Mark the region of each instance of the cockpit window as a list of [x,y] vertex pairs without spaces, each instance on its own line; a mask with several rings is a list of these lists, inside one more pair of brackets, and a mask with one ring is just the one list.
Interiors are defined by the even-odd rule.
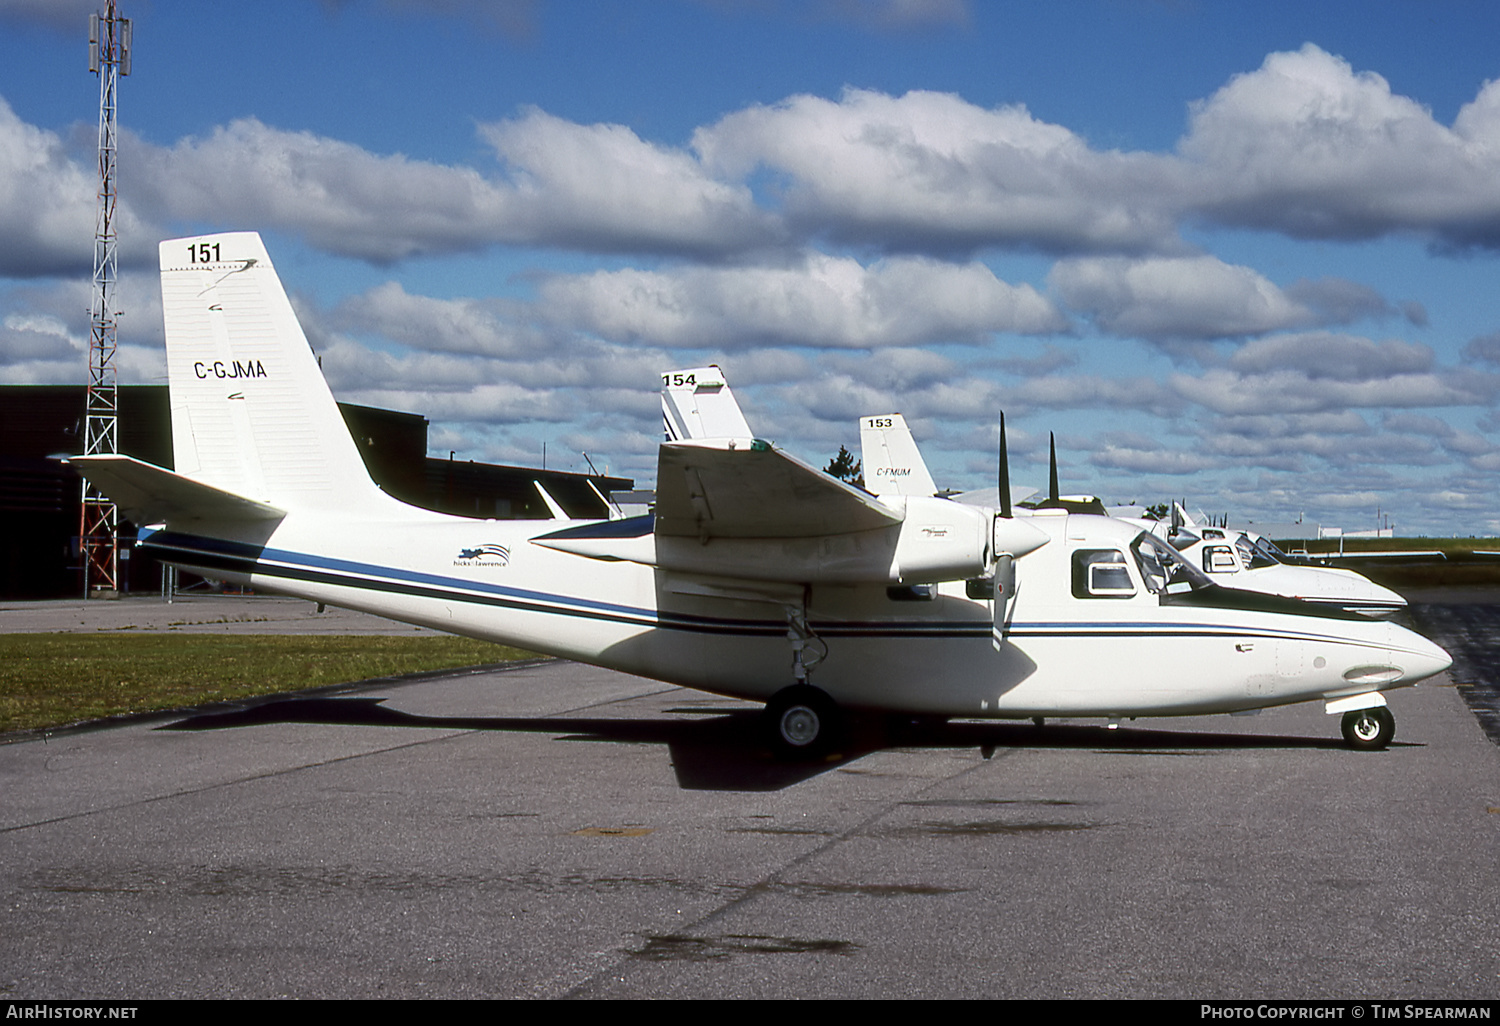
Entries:
[[1072,594],[1078,598],[1128,598],[1136,594],[1136,586],[1130,574],[1129,566],[1123,553],[1114,549],[1081,549],[1074,552],[1072,558]]
[[1236,543],[1236,547],[1245,566],[1251,570],[1275,565],[1279,562],[1272,553],[1273,546],[1263,540],[1252,541],[1248,536],[1241,535]]
[[1202,572],[1191,565],[1175,549],[1151,535],[1144,533],[1137,538],[1132,547],[1147,588],[1156,594],[1177,594],[1208,586],[1212,583]]
[[1266,565],[1263,560],[1257,563],[1255,546],[1248,537],[1242,535],[1235,541],[1235,546],[1241,560],[1247,569],[1255,569],[1259,566]]
[[1273,543],[1264,537],[1256,538],[1254,545],[1257,560],[1250,564],[1252,568],[1262,566],[1274,565],[1288,562],[1286,554]]

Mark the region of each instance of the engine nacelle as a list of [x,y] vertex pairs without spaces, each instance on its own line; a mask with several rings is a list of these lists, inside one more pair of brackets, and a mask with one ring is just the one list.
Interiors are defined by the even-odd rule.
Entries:
[[888,578],[892,583],[915,584],[967,579],[989,573],[991,557],[990,511],[940,498],[912,497],[893,497],[882,500],[891,508],[904,508],[904,516]]

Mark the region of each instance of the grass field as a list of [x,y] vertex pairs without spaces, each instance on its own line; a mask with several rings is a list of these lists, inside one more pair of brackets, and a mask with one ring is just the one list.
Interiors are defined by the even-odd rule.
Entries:
[[[1376,582],[1398,590],[1409,588],[1500,586],[1500,547],[1500,538],[1441,538],[1416,537],[1412,538],[1330,538],[1279,543],[1288,552],[1305,548],[1310,556],[1340,552],[1340,541],[1345,558],[1328,564],[1354,570]],[[1439,553],[1443,556],[1379,556],[1387,552]],[[1357,558],[1360,553],[1370,554],[1367,558]]]
[[1397,538],[1326,538],[1306,541],[1296,540],[1280,543],[1282,548],[1291,551],[1289,547],[1306,548],[1309,553],[1336,553],[1342,551],[1346,553],[1402,551],[1441,551],[1451,556],[1463,555],[1484,551],[1500,551],[1500,538],[1401,537]]
[[112,716],[409,673],[511,661],[532,657],[529,652],[443,634],[426,637],[297,635],[238,636],[174,634],[96,636],[83,634],[0,634],[0,732],[61,725]]

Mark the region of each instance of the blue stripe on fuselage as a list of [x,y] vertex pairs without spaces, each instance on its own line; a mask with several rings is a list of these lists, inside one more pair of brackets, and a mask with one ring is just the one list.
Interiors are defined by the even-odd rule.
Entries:
[[[159,530],[140,533],[140,547],[164,561],[266,577],[315,582],[383,592],[453,600],[541,613],[612,621],[640,626],[704,633],[783,636],[786,628],[783,620],[749,620],[678,613],[472,581],[446,576]],[[1060,637],[1254,637],[1350,644],[1351,639],[1319,633],[1215,623],[1140,621],[1041,621],[1010,624],[1006,634],[1013,639]],[[987,616],[969,621],[820,621],[809,625],[824,638],[920,637],[988,639],[993,626]]]

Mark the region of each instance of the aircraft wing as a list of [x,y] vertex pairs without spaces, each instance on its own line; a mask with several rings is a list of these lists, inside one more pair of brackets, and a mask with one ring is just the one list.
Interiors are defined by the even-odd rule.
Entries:
[[285,510],[214,487],[128,456],[109,454],[72,457],[66,461],[103,493],[113,499],[126,518],[140,526],[168,521],[179,524],[190,521],[253,521],[276,520],[285,516]]
[[746,438],[666,442],[659,448],[655,534],[666,537],[723,538],[810,538],[854,533],[900,525],[904,515],[886,507],[867,494],[759,440]]

